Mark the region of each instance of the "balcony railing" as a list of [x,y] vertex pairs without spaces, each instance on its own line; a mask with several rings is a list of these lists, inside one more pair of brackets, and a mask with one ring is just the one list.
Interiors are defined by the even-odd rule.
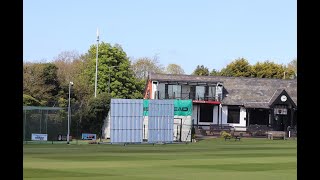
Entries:
[[159,91],[158,90],[155,94],[155,99],[189,99],[196,100],[213,101],[219,101],[219,103],[222,99],[222,95],[221,94],[216,96],[211,95],[211,96],[203,94],[189,93],[177,93],[173,92],[173,94],[168,94],[168,93],[164,95],[159,93]]

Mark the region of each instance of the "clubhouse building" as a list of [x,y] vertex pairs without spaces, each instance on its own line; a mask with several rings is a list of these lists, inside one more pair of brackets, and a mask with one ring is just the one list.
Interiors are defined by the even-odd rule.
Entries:
[[144,99],[192,99],[193,105],[192,117],[193,125],[204,129],[208,129],[210,125],[228,125],[237,128],[247,128],[253,125],[258,125],[267,127],[273,130],[285,131],[289,126],[292,128],[296,127],[297,121],[297,79],[286,80],[282,79],[259,78],[237,77],[209,76],[179,75],[149,73],[144,95]]

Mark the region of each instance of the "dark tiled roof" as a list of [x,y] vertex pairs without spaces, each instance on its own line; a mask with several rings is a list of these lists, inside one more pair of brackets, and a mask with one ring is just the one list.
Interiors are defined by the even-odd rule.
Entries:
[[256,102],[245,102],[244,105],[246,108],[269,108],[269,104],[268,103]]
[[269,102],[269,105],[271,105],[282,92],[284,89],[279,89],[275,90],[275,91]]
[[218,79],[213,76],[201,76],[185,75],[181,75],[163,74],[149,73],[149,79],[155,80],[166,81],[174,81],[191,82],[215,82],[220,81],[220,82],[222,81]]
[[268,108],[270,104],[275,100],[282,91],[284,89],[292,99],[297,106],[297,79],[290,80],[263,78],[234,77],[214,76],[204,76],[182,75],[160,74],[149,73],[149,79],[153,80],[166,81],[175,81],[198,82],[222,82],[225,89],[223,93],[224,97],[222,101],[223,104],[234,105],[245,105],[246,107],[257,108]]

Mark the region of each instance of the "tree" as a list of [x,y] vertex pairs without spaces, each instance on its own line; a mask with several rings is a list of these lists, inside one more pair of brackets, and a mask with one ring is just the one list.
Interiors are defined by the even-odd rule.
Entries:
[[287,68],[286,66],[278,64],[275,63],[267,60],[268,61],[262,62],[258,62],[253,66],[252,67],[252,75],[253,77],[264,78],[273,78],[284,79],[282,78],[288,79],[294,75],[294,71]]
[[296,78],[297,76],[297,59],[293,59],[287,66],[288,70],[289,70],[294,72],[294,76],[293,74],[292,78]]
[[40,106],[41,104],[38,100],[31,96],[26,94],[23,94],[23,106]]
[[67,84],[79,73],[76,73],[76,70],[78,70],[74,67],[76,63],[75,62],[80,59],[80,56],[78,52],[76,51],[63,51],[56,57],[55,57],[53,62],[57,67],[58,69],[57,74],[59,81],[63,84]]
[[198,65],[192,74],[193,75],[208,76],[209,75],[209,71],[207,67],[204,67],[204,65],[198,66],[200,65]]
[[169,74],[185,74],[183,69],[181,68],[182,67],[176,64],[169,64],[166,68],[166,73]]
[[60,88],[60,84],[57,77],[57,68],[54,64],[50,63],[24,63],[23,68],[23,93],[31,96],[37,100],[42,104],[40,105],[52,105],[56,100],[56,96],[58,95]]
[[210,76],[220,76],[220,72],[218,70],[212,69],[211,73],[210,71]]
[[248,61],[247,60],[243,58],[240,58],[235,60],[229,64],[224,68],[220,71],[220,75],[224,76],[241,77],[251,77],[252,73],[252,68]]
[[[139,81],[135,78],[133,70],[130,67],[130,62],[126,54],[123,50],[120,45],[117,44],[113,46],[107,43],[102,42],[99,44],[98,61],[98,74],[97,93],[108,92],[110,87],[110,96],[118,98],[143,98],[142,94],[144,87],[142,87]],[[89,82],[92,89],[94,89],[96,60],[96,45],[92,45],[88,51],[85,55],[90,61],[87,68],[84,73],[90,77]],[[109,77],[110,79],[110,85],[109,82]]]
[[110,108],[110,97],[107,92],[102,92],[104,93],[98,94],[96,98],[92,97],[89,100],[88,104],[82,113],[83,119],[80,124],[82,132],[89,132],[99,134],[101,137],[101,132],[104,119],[106,118]]
[[58,55],[55,59],[53,63],[58,67],[58,71],[57,75],[60,82],[61,89],[59,92],[59,97],[58,101],[60,106],[65,107],[68,99],[68,89],[70,81],[74,82],[74,86],[73,86],[72,90],[74,90],[73,94],[75,95],[75,99],[80,101],[75,101],[82,107],[88,99],[92,96],[93,92],[92,85],[89,84],[90,77],[85,71],[89,66],[90,60],[91,59],[84,55],[80,55],[75,51],[64,51]]
[[163,73],[164,71],[163,65],[159,64],[157,57],[156,56],[152,59],[147,57],[140,58],[133,62],[131,66],[133,71],[135,75],[138,79],[147,79],[148,75],[149,72],[158,73]]

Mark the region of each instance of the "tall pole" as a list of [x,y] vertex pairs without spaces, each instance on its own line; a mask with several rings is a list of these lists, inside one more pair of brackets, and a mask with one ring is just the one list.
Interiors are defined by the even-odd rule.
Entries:
[[94,97],[96,97],[97,93],[97,80],[98,66],[98,53],[99,39],[99,32],[97,27],[97,42],[96,57],[96,66],[95,81],[95,92]]
[[70,94],[71,90],[71,85],[73,85],[73,82],[69,82],[69,92],[68,107],[68,125],[67,140],[67,144],[69,144],[70,129],[70,96],[71,92]]
[[108,89],[108,96],[110,93],[110,78],[111,74],[110,69],[111,67],[109,65],[109,76]]

